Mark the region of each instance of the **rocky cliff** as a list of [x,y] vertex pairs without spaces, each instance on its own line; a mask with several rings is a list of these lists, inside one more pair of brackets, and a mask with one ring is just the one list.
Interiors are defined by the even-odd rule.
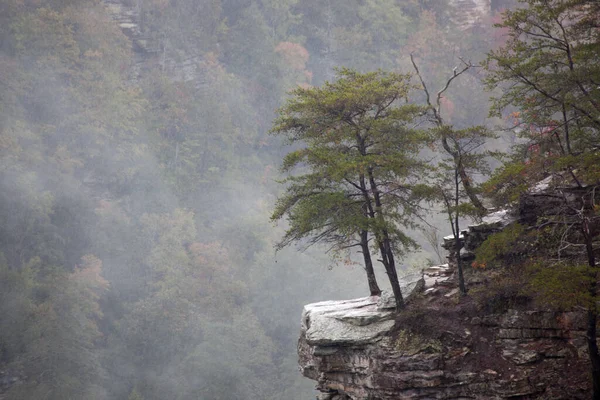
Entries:
[[132,44],[133,64],[130,69],[130,74],[129,78],[132,83],[136,83],[140,77],[150,69],[157,67],[164,71],[169,78],[176,82],[194,82],[197,88],[206,82],[203,65],[205,60],[201,55],[185,53],[185,55],[175,54],[169,51],[168,40],[163,37],[157,37],[144,30],[139,3],[126,0],[102,0],[112,18],[126,36],[130,39]]
[[389,319],[385,310],[377,311],[377,299],[367,298],[346,302],[326,302],[306,306],[303,317],[302,331],[298,347],[301,370],[304,376],[316,381],[320,400],[468,399],[587,399],[590,395],[585,338],[585,314],[576,312],[558,313],[532,310],[526,311],[512,309],[500,314],[479,315],[472,304],[456,304],[456,293],[452,287],[443,284],[428,288],[436,290],[418,296],[408,308],[407,315],[396,321]]
[[[378,297],[370,297],[349,301],[317,303],[305,306],[302,318],[302,328],[298,347],[300,368],[303,375],[316,381],[319,400],[464,399],[589,399],[591,395],[587,350],[585,337],[586,316],[584,312],[558,312],[530,309],[525,304],[494,311],[484,309],[470,296],[459,300],[453,266],[443,265],[426,270],[420,283],[404,289],[411,294],[406,310],[395,317]],[[480,225],[472,226],[461,234],[465,244],[464,260],[472,256],[470,251],[488,235],[509,223],[512,217],[505,212],[498,212]],[[494,275],[469,274],[470,292],[485,291]],[[453,239],[447,238],[447,246],[451,247]]]
[[[203,65],[206,60],[201,54],[195,54],[188,52],[174,51],[169,43],[169,39],[163,35],[154,33],[144,28],[140,1],[124,0],[102,0],[109,13],[125,35],[131,39],[134,59],[130,71],[130,82],[135,83],[149,70],[158,67],[165,72],[175,82],[193,82],[198,88],[205,84],[207,79]],[[491,0],[448,0],[451,7],[451,20],[462,30],[466,30],[480,23],[492,14]]]
[[491,0],[450,0],[449,3],[453,8],[452,17],[453,21],[461,30],[465,30],[477,24],[482,22],[483,19],[491,14]]

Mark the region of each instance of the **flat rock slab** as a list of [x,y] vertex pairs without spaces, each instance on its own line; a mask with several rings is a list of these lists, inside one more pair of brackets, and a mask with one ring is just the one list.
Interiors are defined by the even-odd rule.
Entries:
[[303,310],[302,323],[302,328],[305,332],[306,341],[309,345],[316,346],[347,345],[364,345],[375,342],[382,335],[390,330],[394,325],[392,310],[384,310],[378,309],[379,296],[372,296],[357,299],[337,301],[327,301],[306,305]]
[[[305,305],[302,316],[302,332],[309,346],[362,346],[376,342],[394,326],[394,316],[395,300],[391,293],[383,292],[381,296],[372,296],[348,300],[332,301],[326,301]],[[413,274],[402,278],[405,284],[401,287],[405,301],[410,301],[412,293],[417,293],[448,279],[448,264],[432,267],[422,273]]]
[[[394,310],[395,304],[394,297],[389,293],[384,292],[381,296],[372,296],[349,300],[342,300],[324,301],[306,305],[302,313],[302,330],[307,343],[311,346],[363,346],[377,341],[394,326]],[[422,291],[424,286],[423,274],[419,273],[403,277],[404,284],[401,289],[406,302],[410,300],[412,293]],[[445,270],[446,266],[442,266],[435,274]]]

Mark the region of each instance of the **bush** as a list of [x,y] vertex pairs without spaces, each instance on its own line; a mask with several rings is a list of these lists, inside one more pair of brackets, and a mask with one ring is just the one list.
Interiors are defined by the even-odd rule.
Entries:
[[518,271],[514,271],[514,273],[503,274],[495,277],[486,285],[472,289],[469,293],[475,301],[482,312],[487,314],[492,313],[503,313],[512,308],[518,308],[526,305],[532,300],[527,292],[526,288],[523,284],[524,279],[523,274]]
[[480,247],[475,250],[476,258],[472,265],[475,268],[490,266],[497,266],[502,262],[509,264],[516,260],[520,259],[522,254],[526,253],[531,241],[529,237],[525,236],[525,229],[522,225],[515,223],[502,231],[491,235],[482,243]]

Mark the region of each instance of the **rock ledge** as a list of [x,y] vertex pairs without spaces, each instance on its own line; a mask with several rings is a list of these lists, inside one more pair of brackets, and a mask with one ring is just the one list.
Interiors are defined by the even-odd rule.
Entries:
[[304,376],[316,381],[319,400],[476,399],[483,400],[516,399],[559,399],[570,400],[590,398],[591,389],[588,380],[588,363],[585,336],[585,314],[576,312],[564,313],[535,310],[509,310],[505,313],[481,315],[473,304],[463,301],[457,306],[458,295],[452,281],[452,270],[446,265],[428,268],[422,278],[413,283],[411,299],[406,311],[395,317],[377,296],[344,301],[329,301],[306,305],[302,319],[302,331],[298,346],[300,368]]

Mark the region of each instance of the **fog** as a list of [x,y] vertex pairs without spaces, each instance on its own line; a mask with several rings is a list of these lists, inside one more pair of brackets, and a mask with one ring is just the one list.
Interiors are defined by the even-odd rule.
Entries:
[[[335,264],[324,247],[299,245],[276,252],[273,247],[283,234],[286,223],[272,224],[270,218],[275,200],[282,190],[278,165],[290,148],[268,132],[277,109],[285,101],[288,91],[298,85],[320,85],[335,78],[335,67],[412,72],[408,54],[416,55],[426,81],[438,91],[462,57],[477,63],[503,38],[491,27],[501,8],[514,5],[512,0],[483,2],[485,12],[468,17],[453,3],[433,0],[0,0],[0,399],[311,399],[313,384],[297,372],[296,343],[304,303],[369,295],[357,253],[348,253],[348,262]],[[503,122],[486,119],[489,93],[484,91],[479,68],[455,83],[446,97],[446,118],[457,127]],[[402,260],[401,277],[438,260],[438,255],[419,232],[412,233],[424,249]],[[444,216],[434,210],[427,216],[441,237],[451,233]],[[410,101],[421,102],[424,96],[417,89]],[[384,279],[382,266],[376,266],[381,283]]]

